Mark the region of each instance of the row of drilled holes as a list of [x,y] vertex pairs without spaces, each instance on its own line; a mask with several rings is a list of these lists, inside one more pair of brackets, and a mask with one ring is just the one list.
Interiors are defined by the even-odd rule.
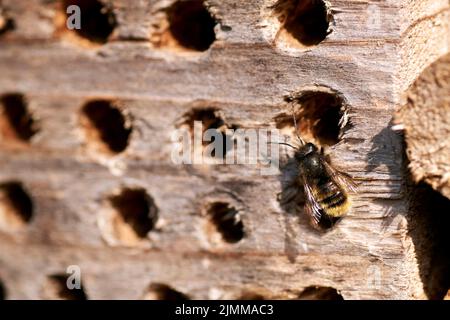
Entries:
[[[156,47],[169,47],[197,51],[206,51],[212,44],[216,38],[214,29],[217,23],[206,8],[203,0],[184,0],[175,2],[165,10],[167,27],[151,36],[151,40]],[[329,11],[324,1],[312,0],[299,1],[295,0],[278,0],[272,8],[274,14],[280,22],[280,30],[277,35],[287,34],[290,39],[294,39],[303,46],[311,46],[319,43],[326,38],[331,20]],[[74,32],[79,37],[93,43],[105,44],[117,26],[117,22],[112,8],[104,5],[100,0],[63,0],[59,10],[60,19],[57,19],[57,27],[58,33]],[[75,29],[71,31],[65,26],[68,15],[65,9],[72,5],[78,5],[81,10],[81,29]],[[14,22],[9,18],[0,17],[0,35],[14,29]]]
[[[337,143],[340,130],[339,125],[342,116],[343,100],[339,95],[329,93],[308,91],[301,94],[297,99],[305,107],[295,114],[299,124],[299,133],[308,140],[315,139],[323,145]],[[115,154],[125,150],[132,130],[131,126],[127,126],[125,117],[117,107],[112,102],[104,100],[90,101],[82,107],[82,125],[85,129],[88,142],[94,145],[100,145],[108,152]],[[128,226],[132,226],[132,237],[139,239],[143,238],[155,225],[157,217],[157,209],[152,198],[146,194],[145,190],[123,189],[122,193],[109,199],[111,206],[115,207],[115,212],[120,212],[113,217],[120,217],[114,221],[122,221],[125,228],[111,228],[115,230],[124,230],[123,234],[130,234]],[[16,139],[23,142],[28,142],[37,131],[32,115],[28,112],[26,102],[23,96],[18,94],[11,94],[0,97],[0,135],[4,138]],[[243,238],[243,226],[237,211],[226,203],[219,202],[207,206],[206,210],[215,228],[219,231],[226,242],[236,242]],[[3,219],[7,219],[10,226],[23,224],[31,219],[32,205],[21,185],[16,183],[2,184],[3,194],[10,195],[3,201],[5,208],[16,208],[16,214],[5,214]],[[204,125],[204,130],[214,128],[218,130],[225,126],[225,122],[216,108],[195,108],[184,115],[182,126],[186,125],[192,130],[195,121],[201,121]],[[293,128],[292,114],[284,113],[275,118],[278,129]],[[3,212],[15,212],[9,209]],[[293,129],[290,135],[294,135]],[[21,203],[15,199],[21,199]],[[116,238],[122,238],[119,234]]]
[[[111,195],[107,199],[107,207],[112,209],[112,215],[109,221],[112,224],[108,230],[113,230],[112,236],[120,243],[127,245],[131,245],[136,244],[139,240],[147,238],[148,233],[154,229],[158,220],[158,209],[153,198],[143,188],[123,188],[119,193]],[[33,214],[33,203],[32,198],[20,182],[12,181],[0,184],[0,228],[7,230],[20,230],[32,221]],[[208,203],[205,207],[203,213],[215,232],[219,234],[222,240],[228,243],[236,243],[243,239],[245,235],[243,222],[241,221],[239,211],[230,204],[222,201]]]
[[[43,289],[43,298],[47,299],[76,300],[87,300],[88,297],[82,285],[80,289],[69,289],[67,284],[68,280],[67,275],[61,274],[48,276]],[[162,300],[177,301],[190,300],[189,296],[181,292],[166,284],[160,283],[152,283],[148,288],[146,292],[143,296],[143,299],[150,300]],[[297,295],[296,299],[303,300],[343,300],[343,298],[336,289],[329,287],[311,286],[306,288]],[[244,292],[235,299],[242,300],[258,300],[271,299],[274,297],[266,297],[263,295],[256,292]],[[0,300],[3,300],[7,298],[7,292],[0,281]]]
[[[127,123],[126,118],[122,113],[119,108],[115,106],[113,102],[104,100],[96,100],[86,103],[81,110],[81,124],[85,131],[87,139],[94,141],[94,144],[100,144],[103,148],[98,148],[108,153],[116,154],[125,150],[128,145],[130,136],[132,129]],[[0,135],[3,141],[8,142],[12,142],[29,143],[31,139],[39,130],[39,126],[28,109],[27,102],[24,96],[20,94],[13,93],[0,96]]]
[[[299,125],[298,132],[304,139],[315,142],[321,145],[332,145],[338,142],[342,129],[342,121],[345,111],[345,103],[342,97],[333,93],[317,91],[302,92],[296,103],[300,106],[299,111],[295,112],[295,116]],[[97,150],[106,154],[114,155],[123,152],[128,146],[132,129],[129,119],[113,101],[103,100],[96,100],[86,103],[81,109],[80,122],[85,131],[86,142]],[[0,135],[3,141],[21,142],[28,143],[39,130],[38,125],[29,111],[26,100],[22,94],[6,94],[0,97]],[[204,107],[202,108],[195,108],[184,114],[182,123],[177,126],[186,126],[194,137],[194,121],[201,121],[204,131],[208,129],[217,129],[225,141],[229,142],[231,138],[224,133],[226,128],[236,129],[237,125],[228,125],[216,107]],[[277,127],[294,137],[293,112],[287,112],[279,115],[274,119]],[[213,156],[223,157],[228,150],[224,149],[221,153]],[[230,142],[225,146],[230,147]]]
[[[155,225],[158,218],[158,210],[152,198],[142,189],[123,189],[119,194],[111,196],[108,200],[120,218],[122,226],[115,226],[115,230],[122,228],[127,228],[133,231],[134,236],[141,239],[146,237]],[[21,228],[31,221],[33,213],[33,204],[31,198],[20,183],[14,182],[0,184],[0,224],[8,223],[4,227],[9,230]],[[241,240],[245,235],[243,222],[236,218],[240,212],[226,202],[214,202],[208,204],[205,209],[209,221],[215,228],[225,242],[235,243]],[[83,290],[68,290],[67,285],[67,277],[63,275],[53,275],[48,278],[46,298],[55,299],[82,300],[86,299],[86,295]],[[187,300],[188,296],[164,284],[152,284],[145,298],[151,299],[174,300]],[[301,299],[338,299],[339,295],[333,288],[310,287],[297,297]],[[265,299],[260,294],[244,294],[238,299]],[[128,233],[114,235],[125,244],[131,244]],[[0,284],[0,298],[5,296],[4,287]]]

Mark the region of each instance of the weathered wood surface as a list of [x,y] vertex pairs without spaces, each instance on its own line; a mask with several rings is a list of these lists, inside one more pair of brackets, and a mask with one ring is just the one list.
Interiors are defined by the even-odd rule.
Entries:
[[[390,129],[392,114],[403,103],[406,90],[428,65],[449,51],[449,4],[448,0],[356,1],[329,1],[334,20],[332,31],[323,42],[306,50],[281,42],[274,46],[273,39],[280,25],[269,8],[276,1],[208,1],[208,9],[219,23],[215,28],[216,40],[207,51],[199,53],[155,47],[151,41],[155,32],[161,32],[161,10],[174,1],[111,1],[117,20],[117,27],[106,44],[89,47],[63,36],[55,36],[58,5],[50,1],[3,0],[1,4],[15,23],[15,29],[2,35],[0,42],[0,94],[16,92],[24,95],[40,129],[27,145],[11,144],[8,139],[0,140],[0,181],[20,181],[32,197],[35,213],[24,229],[0,231],[0,277],[8,298],[43,299],[49,276],[64,273],[68,265],[80,265],[85,293],[92,299],[144,298],[151,283],[167,284],[192,298],[235,298],[240,297],[297,298],[307,286],[335,287],[345,299],[417,299],[429,297],[443,297],[442,288],[430,290],[431,275],[440,280],[447,260],[437,265],[430,261],[429,224],[419,222],[432,217],[425,207],[412,207],[405,186],[402,137]],[[324,234],[312,230],[303,213],[287,213],[277,201],[277,194],[282,191],[280,176],[262,176],[256,166],[178,166],[171,162],[171,134],[185,113],[200,105],[219,108],[227,123],[244,128],[274,128],[276,117],[291,110],[284,97],[315,85],[325,86],[341,94],[347,103],[352,125],[337,143],[327,148],[333,162],[356,178],[360,184],[352,212],[334,229]],[[110,245],[98,225],[108,197],[122,187],[143,187],[153,199],[158,209],[159,221],[146,239],[132,246]],[[80,124],[80,110],[84,103],[95,98],[118,100],[135,128],[125,151],[113,156],[91,152]],[[211,227],[202,212],[211,200],[228,203],[240,211],[246,234],[238,243],[210,241]]]

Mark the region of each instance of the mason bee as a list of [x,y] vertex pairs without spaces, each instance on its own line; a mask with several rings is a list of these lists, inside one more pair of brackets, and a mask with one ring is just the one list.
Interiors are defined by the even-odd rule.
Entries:
[[305,201],[304,210],[310,218],[314,227],[318,229],[326,229],[330,228],[342,217],[347,214],[351,207],[351,200],[348,192],[356,192],[356,184],[350,176],[346,173],[338,170],[331,165],[326,158],[322,150],[312,143],[305,143],[298,134],[296,121],[294,115],[294,122],[298,139],[300,143],[300,147],[295,147],[287,143],[278,143],[295,149],[295,157],[298,174],[295,182],[304,189]]

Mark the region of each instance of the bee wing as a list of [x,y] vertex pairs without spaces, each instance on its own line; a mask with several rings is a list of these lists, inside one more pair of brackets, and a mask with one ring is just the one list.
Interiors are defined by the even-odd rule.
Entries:
[[302,181],[306,197],[305,208],[306,213],[311,217],[315,226],[318,226],[320,221],[322,217],[322,211],[320,206],[313,194],[311,187],[308,185],[304,177],[302,177]]
[[323,164],[324,164],[326,170],[334,182],[341,186],[345,187],[350,191],[354,193],[358,192],[357,191],[357,185],[356,183],[351,176],[344,172],[340,171],[336,169],[325,160],[323,160]]

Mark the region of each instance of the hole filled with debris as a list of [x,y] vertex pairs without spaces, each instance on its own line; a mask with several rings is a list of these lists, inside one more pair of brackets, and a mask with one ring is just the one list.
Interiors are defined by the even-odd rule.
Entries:
[[13,181],[13,182],[0,183],[0,228],[7,230],[17,230],[24,227],[26,225],[31,221],[33,214],[33,203],[31,198],[21,183]]
[[149,291],[145,294],[144,299],[149,300],[161,300],[176,301],[180,301],[189,300],[188,296],[176,290],[170,286],[165,284],[159,283],[154,283],[149,286],[148,290]]
[[97,150],[104,153],[115,154],[122,152],[127,148],[132,130],[131,125],[121,111],[113,102],[106,100],[93,100],[84,105],[82,109],[81,124],[85,132],[87,143]]
[[281,40],[292,46],[298,46],[307,47],[319,44],[326,38],[330,31],[330,23],[333,19],[330,11],[325,1],[319,0],[278,0],[272,7],[273,13],[278,19],[280,23],[279,29],[275,37],[275,41]]
[[239,211],[228,203],[219,201],[210,203],[206,206],[205,211],[206,215],[209,220],[209,224],[212,228],[214,232],[219,234],[222,240],[228,243],[236,243],[243,239],[245,235],[244,225],[240,215]]
[[[62,3],[61,10],[62,14],[58,16],[59,32],[73,32],[79,37],[87,40],[92,43],[98,44],[102,44],[106,43],[110,35],[111,35],[117,24],[112,8],[97,0],[64,0]],[[67,23],[70,23],[73,29],[68,28]],[[79,26],[76,25],[77,19],[79,19]]]
[[182,0],[176,2],[166,10],[166,20],[160,27],[156,40],[151,41],[158,47],[167,47],[177,49],[192,51],[206,51],[216,39],[214,28],[217,23],[206,8],[203,0]]
[[6,140],[23,142],[27,143],[38,131],[37,125],[28,109],[27,102],[24,96],[20,94],[13,93],[0,96],[0,135]]
[[67,275],[61,274],[47,276],[47,280],[43,289],[43,295],[45,299],[52,300],[87,300],[87,297],[80,282],[80,288],[76,288],[76,285],[72,290],[71,288],[73,285]]
[[330,287],[314,286],[310,286],[306,288],[299,294],[298,299],[303,300],[344,300],[341,294],[335,289]]
[[340,139],[345,130],[349,128],[350,124],[347,112],[347,105],[343,96],[329,89],[324,88],[319,90],[305,90],[298,94],[287,97],[286,101],[289,105],[288,111],[275,117],[276,127],[282,130],[282,133],[290,135],[293,141],[297,141],[294,123],[294,115],[297,123],[297,132],[303,140],[325,146],[330,146],[336,144]]

